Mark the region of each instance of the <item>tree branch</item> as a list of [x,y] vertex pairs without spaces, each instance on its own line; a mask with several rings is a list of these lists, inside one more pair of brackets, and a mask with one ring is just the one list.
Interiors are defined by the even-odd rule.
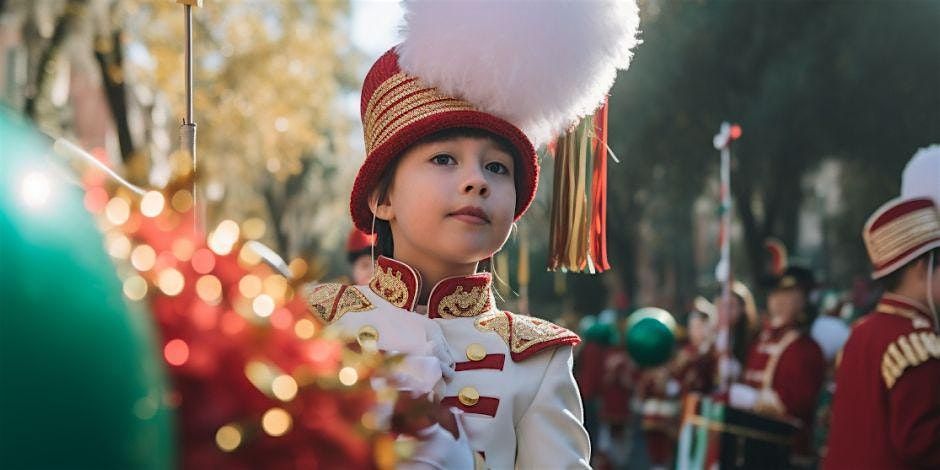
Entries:
[[36,69],[36,82],[32,92],[26,96],[24,104],[24,113],[30,120],[35,120],[38,100],[42,96],[48,80],[52,75],[51,67],[75,20],[81,14],[86,4],[83,0],[70,0],[66,6],[63,14],[56,23],[48,46],[41,52]]
[[123,54],[121,44],[122,33],[119,28],[111,32],[111,47],[106,50],[96,46],[94,55],[101,71],[102,81],[107,101],[116,127],[122,160],[126,164],[133,158],[135,151],[128,121],[125,83],[123,75]]

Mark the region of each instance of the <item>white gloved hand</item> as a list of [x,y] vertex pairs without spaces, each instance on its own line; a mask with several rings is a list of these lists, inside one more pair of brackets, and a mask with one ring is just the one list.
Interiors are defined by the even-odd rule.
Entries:
[[441,370],[442,377],[445,382],[449,382],[453,379],[455,372],[456,362],[442,334],[438,336],[431,337],[427,344],[428,350],[428,354],[438,359]]
[[418,432],[418,439],[414,451],[410,457],[399,462],[396,468],[406,470],[444,470],[473,470],[475,462],[474,453],[470,445],[462,423],[462,412],[452,407],[451,411],[456,419],[458,434],[456,440],[451,433],[438,424],[432,425]]
[[428,340],[421,346],[412,351],[399,351],[407,353],[397,368],[393,378],[399,389],[412,391],[419,394],[430,393],[433,400],[439,400],[444,394],[445,386],[454,376],[456,363],[444,338],[442,333],[439,329],[428,331]]
[[779,397],[779,395],[773,390],[768,388],[764,388],[759,391],[753,408],[756,413],[772,416],[776,416],[778,417],[786,415],[786,409]]
[[758,390],[750,386],[739,383],[735,383],[730,385],[729,396],[729,403],[732,407],[749,410],[752,409],[757,401],[758,395]]
[[405,356],[395,368],[392,379],[397,389],[411,391],[414,395],[431,394],[431,399],[436,399],[443,391],[443,375],[440,361],[435,357],[409,354]]

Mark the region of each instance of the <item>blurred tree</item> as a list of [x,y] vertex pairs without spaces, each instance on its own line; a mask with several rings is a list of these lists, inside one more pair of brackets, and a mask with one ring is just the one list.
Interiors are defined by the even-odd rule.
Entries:
[[[742,247],[747,277],[754,282],[764,267],[763,240],[770,235],[780,238],[791,248],[797,246],[800,213],[806,190],[803,180],[828,156],[843,160],[844,206],[832,225],[835,252],[822,255],[859,260],[833,270],[839,284],[847,285],[851,275],[867,269],[858,235],[865,216],[896,192],[901,167],[913,151],[937,138],[936,129],[940,129],[940,43],[930,37],[940,17],[940,4],[928,2],[846,4],[837,2],[645,1],[643,42],[629,71],[621,77],[611,97],[611,145],[624,164],[611,166],[611,220],[628,222],[611,225],[612,255],[628,273],[635,268],[635,250],[651,248],[662,273],[674,268],[678,283],[675,302],[687,301],[698,287],[691,258],[691,203],[702,194],[705,180],[717,178],[717,154],[709,144],[722,119],[742,123],[745,137],[736,145],[733,178],[736,215],[743,231]],[[636,238],[640,220],[649,220],[657,236],[646,244]],[[633,288],[635,273],[623,277]]]
[[[347,191],[359,160],[349,146],[355,116],[342,106],[344,95],[355,91],[358,54],[349,41],[347,29],[348,3],[344,1],[301,2],[281,0],[261,2],[209,3],[194,16],[195,53],[195,97],[199,166],[208,176],[204,182],[216,216],[235,217],[261,216],[269,222],[267,241],[282,255],[309,257],[320,248],[324,237],[340,240],[336,221],[346,219]],[[139,62],[135,70],[137,80],[163,92],[173,103],[172,109],[183,110],[183,36],[180,6],[139,1],[128,13],[129,29],[140,33],[133,39],[145,45],[151,59]]]
[[[349,6],[346,0],[237,2],[208,1],[194,12],[194,92],[198,169],[208,206],[207,227],[225,217],[240,221],[257,216],[268,222],[263,240],[284,256],[309,258],[326,245],[338,246],[345,233],[336,221],[347,219],[347,193],[361,153],[349,146],[355,127],[355,111],[348,104],[357,87],[357,67],[364,58],[349,42]],[[4,5],[3,14],[16,19],[30,61],[22,111],[54,135],[72,135],[80,125],[74,86],[69,101],[53,103],[50,85],[58,76],[68,82],[75,71],[53,67],[57,60],[74,63],[87,60],[98,68],[96,93],[101,93],[111,116],[93,116],[109,120],[115,136],[114,159],[131,181],[158,186],[165,183],[172,173],[186,170],[193,162],[181,161],[175,136],[184,112],[184,52],[183,7],[175,3],[137,0],[39,0],[34,2],[14,1]]]

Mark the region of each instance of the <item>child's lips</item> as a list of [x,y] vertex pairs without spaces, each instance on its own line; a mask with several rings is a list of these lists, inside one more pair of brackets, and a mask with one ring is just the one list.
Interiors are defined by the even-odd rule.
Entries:
[[469,224],[476,225],[484,225],[489,224],[489,217],[481,208],[468,206],[460,209],[448,215]]
[[476,216],[464,214],[453,214],[452,217],[463,222],[474,225],[485,225],[489,223],[485,220]]

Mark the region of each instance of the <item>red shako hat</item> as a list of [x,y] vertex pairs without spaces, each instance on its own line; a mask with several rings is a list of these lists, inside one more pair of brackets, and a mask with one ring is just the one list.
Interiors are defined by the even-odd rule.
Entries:
[[361,115],[364,131],[367,157],[356,177],[351,198],[351,213],[357,228],[369,234],[372,230],[372,213],[369,207],[369,199],[389,164],[415,142],[434,133],[451,128],[471,128],[483,130],[504,138],[511,144],[519,158],[516,179],[517,192],[515,219],[519,218],[526,210],[534,197],[538,179],[538,159],[533,145],[522,131],[505,120],[479,110],[467,101],[451,97],[424,83],[418,78],[402,72],[398,63],[398,55],[393,48],[379,58],[367,75],[363,85],[361,101]]
[[925,197],[905,199],[900,198],[889,201],[874,212],[865,224],[862,235],[873,267],[872,278],[877,279],[890,274],[921,255],[940,246],[940,213],[937,206],[932,199]]
[[360,109],[365,139],[366,159],[358,173],[351,196],[350,212],[356,227],[369,234],[373,229],[369,199],[390,163],[414,143],[434,133],[453,128],[480,129],[505,139],[517,152],[515,219],[521,217],[535,196],[538,178],[538,159],[535,149],[595,112],[605,102],[618,70],[627,68],[636,44],[639,16],[635,1],[545,2],[534,8],[525,2],[486,2],[464,1],[442,2],[407,0],[403,2],[405,24],[403,42],[379,58],[370,69],[363,84]]

